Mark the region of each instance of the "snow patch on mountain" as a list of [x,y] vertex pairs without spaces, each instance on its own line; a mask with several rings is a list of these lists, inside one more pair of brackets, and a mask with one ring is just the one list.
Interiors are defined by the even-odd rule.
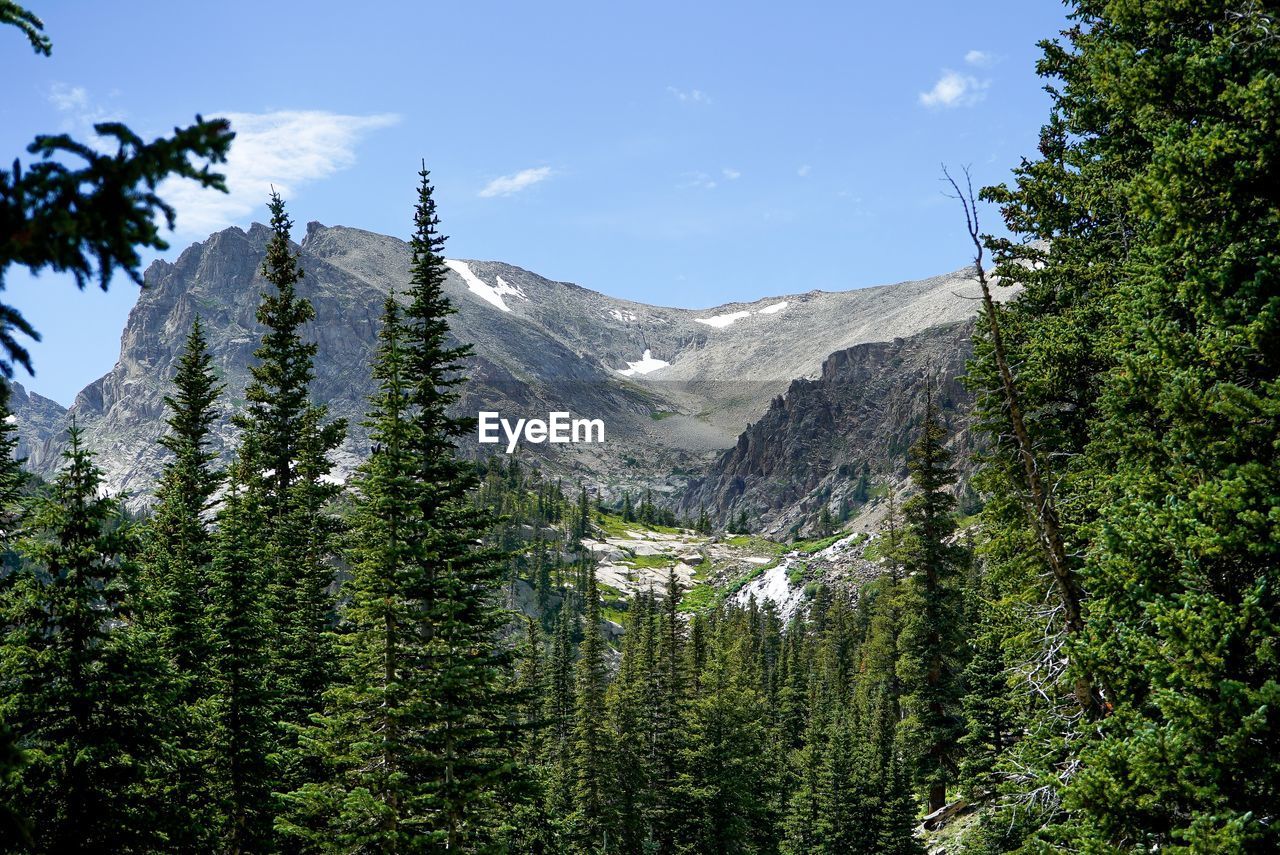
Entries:
[[501,286],[505,286],[501,291],[484,282],[475,275],[467,263],[463,261],[446,259],[445,264],[460,276],[471,292],[505,312],[511,311],[502,298],[503,293],[517,293],[522,297],[527,299],[523,293],[499,279]]
[[631,376],[647,374],[670,365],[670,363],[653,357],[650,349],[645,349],[641,360],[634,362],[628,362],[628,368],[624,369],[616,369],[625,376]]
[[529,298],[518,285],[514,285],[507,283],[499,274],[496,278],[497,286],[493,289],[499,296],[508,295],[515,296],[528,302]]
[[802,605],[805,597],[803,587],[792,587],[789,578],[792,556],[787,556],[783,561],[746,585],[733,596],[732,601],[739,606],[746,606],[753,598],[758,604],[768,600],[777,606],[780,617],[785,622],[795,615]]
[[788,307],[789,303],[788,301],[783,301],[778,303],[768,306],[758,311],[758,314],[774,314],[783,311]]
[[738,311],[718,315],[707,318],[696,318],[696,322],[717,328],[725,328],[737,321],[750,315],[751,311]]
[[617,320],[624,323],[637,321],[637,316],[635,313],[628,311],[622,311],[615,309],[611,309],[608,314]]

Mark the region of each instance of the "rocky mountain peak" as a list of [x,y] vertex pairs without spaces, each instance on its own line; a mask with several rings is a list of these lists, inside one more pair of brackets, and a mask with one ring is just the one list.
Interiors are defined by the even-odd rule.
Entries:
[[[846,351],[861,344],[932,337],[930,330],[969,319],[976,310],[976,287],[963,273],[846,292],[808,291],[700,310],[656,306],[615,298],[576,284],[551,280],[497,261],[451,260],[445,290],[459,311],[449,319],[452,337],[475,346],[459,412],[495,410],[520,419],[560,411],[606,421],[606,442],[599,446],[528,446],[522,451],[570,480],[580,478],[606,492],[645,485],[673,494],[683,491],[690,474],[705,473],[698,495],[709,498],[709,470],[725,450],[761,441],[743,431],[768,419],[773,410],[798,404],[797,377],[832,384],[845,375]],[[239,407],[260,333],[255,314],[265,284],[259,272],[271,230],[256,222],[246,229],[226,228],[183,250],[173,262],[154,261],[122,334],[120,357],[114,367],[79,393],[69,411],[25,390],[13,400],[31,469],[48,476],[56,469],[67,422],[74,417],[98,455],[111,489],[129,493],[131,505],[145,505],[164,458],[156,441],[164,428],[164,400],[182,343],[196,316],[205,324],[216,367],[228,390],[214,442],[225,453],[235,445],[230,413]],[[339,474],[350,473],[369,447],[360,423],[371,386],[369,371],[385,297],[407,289],[411,249],[403,240],[356,228],[309,222],[298,249],[305,274],[298,291],[313,302],[317,316],[304,333],[319,345],[313,394],[353,427],[337,461]],[[468,455],[492,452],[473,442],[461,450]]]

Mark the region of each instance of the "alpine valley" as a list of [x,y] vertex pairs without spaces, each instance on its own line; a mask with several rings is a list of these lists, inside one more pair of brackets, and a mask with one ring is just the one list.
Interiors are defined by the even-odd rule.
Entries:
[[[457,311],[449,321],[454,340],[474,345],[457,414],[493,411],[513,420],[557,412],[605,422],[607,439],[601,444],[522,444],[518,454],[551,475],[608,499],[652,489],[655,501],[691,518],[703,512],[720,525],[746,515],[755,531],[776,537],[809,529],[824,507],[875,510],[877,503],[848,495],[860,482],[889,485],[906,479],[905,453],[921,417],[926,383],[936,389],[950,444],[961,451],[974,445],[966,429],[969,398],[957,378],[963,374],[979,293],[971,268],[927,279],[839,292],[814,291],[780,279],[777,297],[698,310],[653,306],[621,299],[499,262],[452,260],[446,289]],[[187,248],[174,262],[155,261],[122,335],[119,362],[80,392],[69,409],[14,383],[12,404],[22,453],[32,471],[48,478],[56,471],[73,418],[104,471],[107,486],[136,510],[147,506],[163,463],[164,402],[186,332],[197,315],[204,325],[231,411],[239,407],[260,331],[254,315],[265,284],[260,273],[270,230],[256,223],[247,230],[231,227]],[[410,246],[396,237],[312,222],[298,247],[305,276],[298,288],[317,310],[306,334],[319,345],[313,394],[349,423],[348,437],[336,457],[335,478],[347,477],[370,450],[370,441],[361,421],[372,386],[370,373],[383,301],[408,283]],[[225,455],[234,447],[237,433],[228,410],[214,430],[214,446]],[[474,430],[461,452],[470,457],[493,454],[498,446],[477,444]],[[967,454],[958,454],[964,490]]]

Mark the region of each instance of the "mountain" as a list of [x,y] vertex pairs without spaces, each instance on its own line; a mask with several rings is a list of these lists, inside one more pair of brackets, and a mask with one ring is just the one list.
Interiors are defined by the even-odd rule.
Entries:
[[[513,422],[558,411],[605,422],[605,443],[592,445],[521,445],[520,454],[569,479],[581,478],[606,494],[644,486],[675,495],[697,478],[696,496],[737,508],[740,501],[715,483],[744,474],[724,452],[742,445],[740,437],[760,419],[774,425],[772,401],[798,393],[793,380],[823,381],[833,365],[828,357],[870,343],[942,341],[933,349],[959,352],[964,345],[948,332],[975,314],[977,288],[964,271],[924,280],[841,292],[808,291],[703,310],[658,307],[616,298],[498,262],[453,260],[445,289],[458,310],[449,323],[454,339],[475,345],[459,412],[496,411]],[[163,399],[186,333],[197,314],[204,322],[229,409],[240,406],[259,332],[254,315],[264,283],[259,272],[270,230],[258,223],[245,230],[231,227],[187,248],[174,262],[154,261],[122,335],[119,361],[109,372],[79,392],[69,410],[17,386],[13,406],[29,469],[46,476],[56,470],[69,419],[74,418],[99,456],[109,489],[126,492],[133,507],[145,505],[162,463]],[[348,475],[368,451],[368,435],[360,423],[371,386],[369,368],[384,300],[407,287],[410,251],[403,240],[358,229],[310,223],[298,248],[306,275],[298,290],[313,302],[317,316],[305,333],[319,344],[314,394],[351,425],[350,437],[338,454],[337,472]],[[215,430],[215,442],[224,453],[234,446],[235,430],[225,417]],[[495,453],[496,446],[469,442],[462,451],[470,455]],[[781,500],[760,495],[760,510]],[[891,359],[880,374],[893,373]]]
[[785,394],[772,400],[768,410],[739,436],[734,446],[720,455],[703,476],[692,480],[680,500],[679,510],[694,519],[705,509],[718,521],[726,524],[745,514],[753,531],[780,537],[814,522],[825,506],[837,517],[871,504],[883,513],[884,505],[868,501],[870,484],[895,484],[907,479],[906,455],[922,420],[928,392],[938,408],[965,485],[974,436],[968,431],[971,397],[959,380],[971,351],[972,321],[936,327],[910,337],[863,344],[835,352],[824,361],[819,378],[794,380]]

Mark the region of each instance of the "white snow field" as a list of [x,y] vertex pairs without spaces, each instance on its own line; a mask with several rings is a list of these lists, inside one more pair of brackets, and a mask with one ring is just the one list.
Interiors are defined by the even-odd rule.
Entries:
[[515,296],[528,300],[527,296],[517,287],[510,285],[498,276],[498,287],[491,286],[475,275],[467,263],[463,261],[446,259],[445,264],[462,278],[470,291],[506,313],[511,311],[503,299],[503,294]]
[[670,363],[653,357],[650,350],[646,348],[640,361],[632,362],[628,362],[628,368],[624,369],[616,369],[625,376],[634,376],[647,374],[670,365]]
[[717,328],[725,328],[737,321],[750,315],[750,311],[738,311],[734,312],[718,315],[707,318],[698,318],[694,319],[696,322]]

